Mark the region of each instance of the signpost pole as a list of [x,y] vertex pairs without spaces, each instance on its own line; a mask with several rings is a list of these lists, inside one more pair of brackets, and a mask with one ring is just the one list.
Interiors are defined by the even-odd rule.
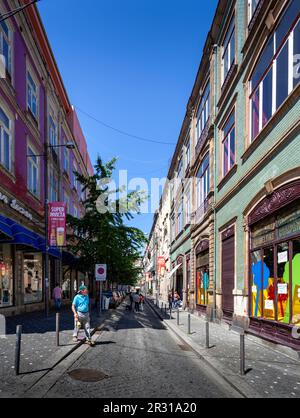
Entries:
[[102,283],[103,283],[101,280],[100,285],[100,291],[99,306],[99,313],[101,317],[102,311]]

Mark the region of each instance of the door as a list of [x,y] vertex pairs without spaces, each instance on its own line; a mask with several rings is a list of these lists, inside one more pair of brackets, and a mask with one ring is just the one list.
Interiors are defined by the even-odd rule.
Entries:
[[223,234],[222,245],[222,308],[225,316],[232,317],[234,310],[234,301],[233,292],[235,285],[235,242],[234,227],[228,232]]

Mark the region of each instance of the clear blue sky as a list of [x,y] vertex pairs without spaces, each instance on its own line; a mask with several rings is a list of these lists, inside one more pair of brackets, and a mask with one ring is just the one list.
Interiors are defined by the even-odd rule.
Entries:
[[[38,5],[47,33],[72,104],[110,125],[138,136],[176,144],[185,112],[187,102],[195,79],[203,48],[215,11],[218,0],[42,0]],[[89,152],[93,163],[99,153],[105,161],[115,156],[119,157],[117,169],[127,169],[129,179],[133,177],[165,177],[175,146],[142,142],[119,134],[100,125],[83,114],[78,112],[82,127],[87,139]],[[136,216],[133,224],[148,233],[152,224],[153,214]]]

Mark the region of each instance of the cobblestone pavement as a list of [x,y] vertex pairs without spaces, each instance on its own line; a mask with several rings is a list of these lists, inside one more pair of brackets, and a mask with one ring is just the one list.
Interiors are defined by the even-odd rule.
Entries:
[[[61,312],[60,329],[60,346],[56,347],[56,322],[55,313],[51,313],[47,319],[43,312],[30,313],[13,317],[8,317],[6,323],[6,338],[0,338],[0,394],[9,392],[12,385],[17,384],[14,367],[15,356],[16,326],[22,324],[21,362],[20,367],[21,376],[17,380],[21,379],[23,375],[28,375],[32,374],[32,380],[38,375],[40,370],[46,370],[54,366],[53,361],[59,359],[59,352],[62,356],[76,345],[72,340],[72,334],[74,326],[74,319],[70,308],[66,308]],[[91,326],[92,328],[99,324],[99,319],[94,311],[91,317]],[[81,332],[83,337],[83,329]]]
[[[224,381],[210,371],[188,347],[181,344],[174,334],[167,330],[150,308],[146,304],[144,312],[136,313],[126,311],[124,305],[117,311],[115,320],[99,338],[95,347],[87,351],[75,362],[71,368],[60,377],[47,393],[46,397],[73,397],[116,398],[138,398],[145,397],[149,398],[172,397],[185,398],[210,397],[214,398],[234,396],[239,396]],[[107,377],[100,381],[92,383],[75,380],[69,376],[69,372],[80,369],[91,369],[104,373]]]
[[[179,328],[177,325],[177,312],[173,312],[171,321],[169,316],[165,316],[164,309],[161,316],[166,318],[166,322],[175,330],[180,331],[180,335],[186,336],[186,341],[190,341],[198,347],[202,357],[216,368],[236,385],[244,390],[248,395],[261,397],[272,398],[300,398],[300,361],[293,357],[286,354],[274,345],[270,345],[265,344],[259,339],[253,336],[248,335],[246,338],[246,368],[249,372],[243,377],[239,377],[240,357],[240,336],[229,330],[229,327],[225,325],[210,324],[210,341],[211,349],[205,349],[205,318],[197,315],[191,315],[191,329],[192,335],[187,336],[188,317],[188,313],[181,310],[179,313],[180,323]],[[155,307],[160,314],[162,312]]]

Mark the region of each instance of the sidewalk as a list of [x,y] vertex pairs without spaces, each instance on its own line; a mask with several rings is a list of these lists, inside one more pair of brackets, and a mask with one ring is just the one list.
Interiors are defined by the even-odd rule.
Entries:
[[[229,331],[229,327],[224,324],[219,325],[210,323],[210,349],[205,349],[205,318],[191,313],[191,335],[187,335],[188,312],[179,310],[180,326],[177,325],[177,311],[174,311],[170,320],[169,311],[167,315],[155,306],[153,299],[148,298],[148,302],[161,318],[169,329],[176,333],[178,337],[185,341],[203,360],[211,366],[220,374],[232,385],[242,393],[248,397],[269,398],[300,398],[300,361],[296,358],[285,353],[285,350],[277,349],[270,346],[266,347],[260,339],[247,335],[246,338],[246,367],[247,373],[244,377],[239,374],[240,360],[240,339],[239,335],[233,332]],[[165,302],[160,301],[158,306],[165,306]]]
[[[0,338],[0,397],[19,393],[19,389],[29,386],[51,368],[64,357],[80,344],[73,342],[72,337],[74,326],[74,318],[70,307],[62,309],[60,317],[60,344],[58,348],[56,345],[56,315],[54,311],[46,318],[44,312],[40,312],[30,313],[13,317],[6,318],[6,338]],[[16,325],[22,325],[21,359],[20,366],[20,376],[15,376],[14,364],[15,360]],[[97,317],[97,312],[93,311],[91,317],[91,330],[97,328],[108,316],[110,311],[103,312],[101,318]],[[84,331],[80,330],[80,336],[84,336]]]

